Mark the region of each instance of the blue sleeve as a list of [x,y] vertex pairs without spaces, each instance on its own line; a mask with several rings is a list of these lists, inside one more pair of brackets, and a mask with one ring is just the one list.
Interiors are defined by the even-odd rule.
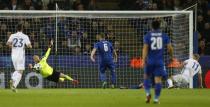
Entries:
[[114,49],[112,43],[110,43],[110,48],[113,53],[113,51]]
[[97,51],[99,46],[98,43],[95,43],[94,46],[95,49],[96,47]]
[[166,33],[165,35],[165,44],[170,44],[171,42],[169,37]]
[[143,43],[145,44],[149,44],[149,34],[148,32],[145,36],[144,34],[144,38]]

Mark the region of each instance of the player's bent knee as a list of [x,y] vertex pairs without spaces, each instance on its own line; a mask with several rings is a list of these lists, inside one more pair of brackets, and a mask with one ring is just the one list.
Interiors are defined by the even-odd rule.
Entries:
[[148,79],[149,78],[147,74],[144,74],[144,79]]
[[59,77],[62,77],[60,78],[65,77],[65,74],[61,73],[60,73]]
[[64,78],[59,78],[59,82],[64,82]]
[[155,83],[161,83],[162,82],[162,78],[160,77],[155,77]]
[[19,73],[23,74],[23,70],[18,70]]

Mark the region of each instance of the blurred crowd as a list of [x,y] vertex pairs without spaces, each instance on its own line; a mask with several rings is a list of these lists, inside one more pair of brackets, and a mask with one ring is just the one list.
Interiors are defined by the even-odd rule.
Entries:
[[56,8],[55,4],[57,4],[60,10],[93,10],[97,9],[96,6],[96,0],[0,0],[0,9],[3,10],[55,10]]
[[[198,50],[199,54],[204,55],[210,55],[210,0],[128,0],[112,0],[0,0],[0,9],[3,10],[55,10],[56,8],[55,4],[57,3],[59,10],[102,10],[98,2],[112,1],[118,4],[118,10],[183,10],[192,5],[198,3],[197,27],[198,41]],[[59,29],[58,27],[59,32],[58,33],[60,37],[57,39],[61,39],[60,47],[67,47],[74,52],[73,54],[89,54],[95,40],[95,36],[90,35],[97,35],[92,32],[105,32],[107,38],[113,42],[117,46],[115,47],[119,46],[120,42],[115,40],[115,32],[113,32],[112,26],[107,25],[101,20],[80,19],[70,18],[60,18],[58,23]],[[26,27],[26,31],[31,38],[35,47],[43,49],[44,43],[40,42],[48,38],[51,38],[55,36],[55,25],[53,24],[56,18],[46,18],[40,19],[36,18],[32,19],[24,19],[12,20],[0,18],[0,48],[4,48],[4,43],[7,38],[14,30],[14,23],[23,23]],[[65,51],[64,49],[60,51]]]
[[[18,18],[14,17],[12,18],[2,17],[4,18],[0,18],[0,49],[4,51],[3,52],[4,54],[8,54],[10,53],[8,49],[5,45],[6,42],[9,37],[12,33],[16,32],[16,27],[17,23],[19,23],[24,25],[24,33],[28,35],[31,41],[32,45],[36,50],[36,51],[40,49],[41,52],[44,52],[48,44],[47,42],[51,39],[55,39],[57,37],[57,40],[60,43],[57,43],[58,54],[69,55],[89,55],[94,44],[96,40],[96,35],[98,35],[102,33],[106,35],[106,39],[110,41],[114,44],[116,49],[119,51],[119,41],[115,41],[115,39],[112,27],[113,26],[105,25],[105,20],[96,19],[78,18],[63,17],[59,17],[57,21],[57,29],[55,24],[56,18],[54,17],[32,18]],[[57,36],[56,35],[56,29],[57,31]],[[33,52],[28,52],[31,53],[35,53]]]

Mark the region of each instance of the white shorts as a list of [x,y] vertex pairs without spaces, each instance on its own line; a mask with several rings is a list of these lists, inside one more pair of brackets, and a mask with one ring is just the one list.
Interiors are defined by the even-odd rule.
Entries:
[[18,57],[20,58],[16,57],[12,57],[12,59],[13,65],[16,71],[25,70],[25,58],[22,58]]

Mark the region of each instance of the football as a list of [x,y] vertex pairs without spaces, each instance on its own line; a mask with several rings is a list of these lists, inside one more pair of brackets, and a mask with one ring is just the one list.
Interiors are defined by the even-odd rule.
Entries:
[[41,65],[39,64],[35,64],[33,68],[37,71],[39,71],[41,69]]

